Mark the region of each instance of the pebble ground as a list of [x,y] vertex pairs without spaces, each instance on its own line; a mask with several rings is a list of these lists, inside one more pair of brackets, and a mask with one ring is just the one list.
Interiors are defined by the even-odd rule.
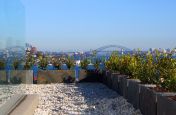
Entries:
[[[9,99],[11,95],[24,93],[27,94],[38,94],[39,96],[39,104],[36,110],[35,111],[34,115],[141,115],[140,111],[139,110],[135,110],[132,105],[128,103],[125,99],[112,90],[111,90],[104,85],[100,83],[82,83],[78,84],[60,84],[38,85],[27,85],[21,84],[23,85],[7,86],[0,86],[0,91],[1,89],[0,97],[3,92],[6,97],[7,97],[4,101]],[[0,106],[5,102],[1,101],[0,102]]]

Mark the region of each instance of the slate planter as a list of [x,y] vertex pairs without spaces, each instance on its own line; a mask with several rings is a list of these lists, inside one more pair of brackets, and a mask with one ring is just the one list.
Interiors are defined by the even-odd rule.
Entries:
[[128,90],[127,77],[129,76],[123,75],[119,75],[119,94],[123,96],[123,97],[127,99],[127,88]]
[[103,84],[107,85],[107,75],[109,71],[104,71],[103,74],[102,79],[103,77]]
[[103,74],[104,76],[103,72],[98,72],[97,76],[98,74],[98,79],[100,83],[103,83]]
[[112,71],[108,71],[107,74],[107,84],[108,88],[112,89],[112,76],[111,75]]
[[176,115],[176,101],[168,97],[175,96],[176,96],[176,93],[164,93],[160,95],[158,95],[157,106],[157,115]]
[[127,91],[127,101],[133,105],[134,107],[134,108],[138,109],[139,107],[139,84],[141,83],[140,80],[136,79],[127,79],[128,88]]
[[139,84],[139,94],[140,92],[139,97],[139,109],[140,109],[142,114],[145,115],[157,115],[157,96],[161,94],[160,92],[156,92],[153,90],[149,88],[156,87],[156,85],[145,85]]
[[119,77],[120,73],[118,72],[114,73],[111,74],[112,80],[112,89],[118,93],[119,93]]

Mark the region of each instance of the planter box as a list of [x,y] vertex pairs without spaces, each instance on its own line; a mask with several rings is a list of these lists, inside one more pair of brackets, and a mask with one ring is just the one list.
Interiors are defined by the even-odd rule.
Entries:
[[[14,84],[21,84],[19,83],[26,84],[33,84],[33,71],[31,70],[10,70],[10,75],[11,83]],[[5,71],[0,71],[0,83],[2,83],[6,81],[6,71],[4,70]],[[14,80],[15,78],[16,80],[17,81]]]
[[176,115],[176,101],[169,98],[169,96],[176,96],[176,93],[164,93],[160,95],[158,95],[157,106],[157,115]]
[[145,85],[139,84],[139,94],[140,92],[139,101],[139,109],[140,109],[142,114],[145,115],[156,115],[157,113],[157,96],[161,94],[160,92],[156,92],[149,88],[156,87],[156,85]]
[[21,78],[21,83],[24,84],[33,84],[33,70],[13,70],[9,71],[12,72],[10,74],[12,79],[15,77],[19,78],[20,80]]
[[111,77],[112,75],[112,89],[118,93],[119,93],[119,74],[121,73],[112,73]]
[[[71,77],[75,78],[75,71],[73,70],[47,70],[41,71],[43,70],[39,71],[38,72],[38,79],[37,84],[43,84],[58,83],[62,83],[64,82],[64,78],[67,77],[71,76]],[[88,75],[86,71],[85,70],[81,70],[79,73],[79,79],[80,81],[85,79]]]
[[107,85],[108,84],[107,80],[107,76],[109,72],[110,71],[104,71],[103,74],[103,84]]
[[111,90],[112,88],[112,72],[110,71],[108,72],[107,73],[107,85]]
[[140,80],[136,79],[127,79],[128,86],[127,95],[127,101],[132,104],[133,104],[134,108],[138,109],[139,107],[139,84],[141,83]]
[[119,75],[119,94],[123,96],[123,97],[127,99],[127,91],[128,87],[127,80],[127,76],[125,75]]
[[101,77],[102,81],[101,79],[102,83],[105,84],[105,81],[106,71],[103,71],[102,75],[102,79]]
[[2,70],[0,70],[0,84],[4,84],[2,83],[6,82],[6,71]]
[[101,83],[103,83],[103,74],[104,76],[103,72],[98,72],[97,77],[98,75],[98,81]]

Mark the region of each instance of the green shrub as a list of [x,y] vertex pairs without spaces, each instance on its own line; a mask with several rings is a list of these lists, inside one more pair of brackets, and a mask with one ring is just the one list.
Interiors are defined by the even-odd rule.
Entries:
[[147,53],[148,54],[143,54],[137,53],[133,55],[125,55],[119,56],[118,53],[112,53],[109,60],[107,61],[106,61],[105,65],[107,70],[118,71],[122,74],[126,74],[127,75],[131,78],[136,79],[140,79],[142,83],[147,84],[156,84],[156,85],[164,88],[170,91],[176,91],[176,59],[175,59],[171,56],[174,54],[159,53],[159,51],[157,50],[155,50],[155,54]]
[[85,58],[82,62],[81,60],[81,68],[83,69],[87,69],[87,67],[89,63],[90,62],[86,59]]
[[120,58],[117,52],[113,52],[108,61],[105,62],[105,65],[106,69],[114,71],[120,71]]
[[160,75],[160,81],[159,81],[161,86],[166,89],[172,91],[176,91],[176,59],[174,59],[172,58],[172,54],[168,54],[170,55],[163,55],[165,56],[161,59],[160,60],[158,66],[159,64],[158,68]]

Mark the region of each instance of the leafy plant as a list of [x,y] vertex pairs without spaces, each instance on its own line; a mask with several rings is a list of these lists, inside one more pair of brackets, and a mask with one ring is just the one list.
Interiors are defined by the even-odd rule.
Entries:
[[142,53],[138,51],[136,54],[130,55],[124,55],[120,56],[116,53],[113,53],[109,59],[105,64],[107,70],[119,71],[120,73],[125,74],[130,76],[130,78],[140,79],[142,83],[147,84],[156,84],[156,85],[164,88],[170,91],[176,91],[176,59],[173,58],[173,53],[175,52],[171,52],[170,54],[165,53],[161,53],[157,50],[156,49],[152,55],[149,51],[147,54]]
[[101,61],[97,59],[96,58],[94,65],[97,71],[99,68],[99,66]]
[[154,61],[154,59],[152,55],[153,54],[148,53],[146,56],[146,60],[145,58],[143,64],[141,68],[142,71],[139,72],[141,72],[141,76],[139,76],[139,79],[143,82],[141,83],[150,84],[158,84],[159,78],[159,76],[157,70],[157,66],[158,68],[156,61]]
[[165,55],[159,60],[158,67],[159,72],[160,76],[160,81],[159,81],[162,87],[171,91],[176,91],[176,59],[174,59],[172,58],[172,54],[167,54],[169,55]]
[[108,61],[105,62],[105,65],[106,69],[114,71],[119,71],[120,69],[120,58],[118,54],[118,52],[113,52]]
[[87,67],[90,62],[89,63],[88,59],[83,59],[85,60],[81,61],[81,68],[83,69],[87,69]]
[[35,60],[33,56],[31,55],[27,55],[26,57],[26,61],[24,67],[26,70],[31,69],[31,68],[35,62]]
[[74,64],[74,60],[69,57],[68,57],[66,61],[66,66],[67,64],[68,69],[71,69],[72,66],[73,68]]
[[48,60],[47,57],[43,57],[45,58],[42,58],[42,61],[41,59],[39,65],[41,69],[45,70],[48,64]]

